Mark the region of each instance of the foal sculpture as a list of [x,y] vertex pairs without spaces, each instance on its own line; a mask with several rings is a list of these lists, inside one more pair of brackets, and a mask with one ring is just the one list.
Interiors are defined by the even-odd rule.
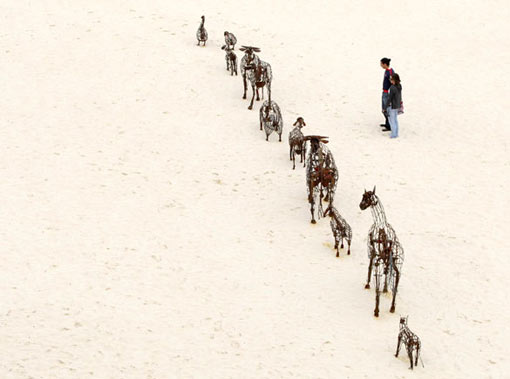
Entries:
[[[338,171],[332,154],[325,144],[328,143],[327,137],[315,135],[305,136],[305,141],[310,141],[310,148],[306,163],[306,179],[308,198],[311,208],[310,210],[312,218],[311,223],[315,224],[315,207],[318,202],[318,217],[322,217],[322,202],[323,198],[331,204],[333,203],[333,199],[337,184],[338,178]],[[324,191],[327,193],[324,198]]]
[[226,63],[226,70],[230,70],[231,76],[235,74],[237,77],[237,57],[232,48],[227,45],[223,45],[221,50],[225,50],[226,53],[225,57]]
[[301,163],[305,164],[306,146],[306,142],[303,134],[301,130],[306,124],[302,117],[298,117],[296,121],[293,125],[295,127],[289,134],[290,160],[293,162],[293,169],[295,169],[295,159],[297,153],[301,158]]
[[397,348],[396,352],[395,357],[398,357],[400,349],[403,343],[406,349],[410,362],[410,369],[413,369],[413,351],[417,352],[415,355],[414,366],[418,366],[418,361],[421,348],[421,342],[418,336],[409,329],[407,324],[408,320],[408,317],[400,317],[399,332],[398,337]]
[[271,103],[271,92],[272,72],[270,64],[266,62],[259,60],[259,63],[253,63],[249,65],[245,66],[246,74],[247,77],[250,82],[252,89],[252,98],[248,109],[252,110],[254,100],[256,94],[256,100],[259,101],[260,99],[259,92],[259,88],[261,90],[263,99],[264,93],[264,88],[267,88],[269,103]]
[[369,264],[367,282],[365,286],[366,290],[370,288],[370,281],[373,273],[376,289],[376,303],[374,313],[375,318],[379,316],[380,287],[382,276],[384,276],[383,292],[387,292],[390,285],[393,297],[390,312],[395,312],[395,301],[401,274],[401,269],[404,258],[404,252],[400,244],[393,228],[387,221],[383,206],[381,202],[375,193],[375,185],[373,191],[365,191],[360,204],[360,209],[364,210],[370,207],[373,216],[374,222],[369,230],[368,237],[368,250]]
[[324,213],[325,218],[328,214],[331,219],[330,224],[331,228],[335,241],[336,257],[339,257],[339,244],[341,249],[345,248],[344,247],[344,238],[348,245],[347,255],[350,255],[350,250],[352,239],[352,230],[350,226],[334,206],[330,204]]

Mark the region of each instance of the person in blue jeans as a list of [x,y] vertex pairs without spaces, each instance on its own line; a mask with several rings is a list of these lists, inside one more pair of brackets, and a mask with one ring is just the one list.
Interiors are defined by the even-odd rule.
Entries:
[[391,87],[389,89],[389,93],[386,111],[388,116],[391,132],[390,138],[397,138],[399,129],[398,120],[398,113],[401,106],[402,98],[402,87],[400,83],[400,79],[399,74],[395,73],[390,76]]
[[394,71],[390,66],[391,58],[382,58],[380,61],[380,66],[385,70],[383,80],[382,103],[382,111],[385,118],[385,123],[379,125],[384,128],[383,131],[390,131],[390,126],[387,113],[386,112],[386,105],[388,100],[389,94],[389,89],[391,85],[390,78]]

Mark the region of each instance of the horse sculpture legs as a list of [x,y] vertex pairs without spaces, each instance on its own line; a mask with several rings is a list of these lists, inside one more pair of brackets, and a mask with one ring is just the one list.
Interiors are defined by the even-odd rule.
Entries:
[[312,182],[313,178],[310,178],[309,189],[308,187],[309,193],[309,197],[308,199],[311,207],[310,209],[312,218],[311,223],[315,225],[316,221],[314,218],[314,210],[315,200],[314,191],[314,187]]
[[241,98],[246,99],[247,85],[247,83],[246,72],[242,74],[243,78],[243,82],[244,90],[243,97]]
[[399,333],[397,345],[397,349],[396,352],[395,357],[398,357],[402,341],[402,337],[401,337],[400,333]]
[[379,312],[380,292],[380,282],[382,274],[381,271],[381,263],[376,261],[375,266],[375,271],[374,276],[375,274],[376,290],[376,301],[374,313],[374,316],[377,317],[379,316]]
[[[310,209],[312,218],[311,222],[312,224],[316,224],[316,220],[314,218],[314,207],[315,203],[314,199],[313,192],[312,192],[310,196],[309,200],[311,207]],[[312,190],[313,191],[313,187]]]
[[334,233],[335,244],[334,248],[335,248],[337,252],[336,257],[339,257],[339,249],[338,244],[339,246],[339,242],[341,239],[341,248],[343,248],[343,238],[340,237],[338,231],[335,229],[333,233]]
[[412,347],[408,347],[410,348],[407,348],[407,351],[410,362],[410,369],[413,369],[413,362]]
[[[256,86],[252,85],[252,98],[250,104],[248,108],[250,111],[253,107],[253,104],[255,96],[255,91],[256,93],[255,87]],[[258,92],[257,95],[258,97]]]
[[367,282],[365,286],[365,289],[370,289],[370,283],[373,265],[373,263],[375,256],[375,252],[371,246],[369,244],[370,260],[369,264],[368,273]]
[[393,268],[395,271],[395,281],[394,286],[392,290],[393,294],[392,305],[391,304],[390,312],[393,313],[395,312],[395,302],[398,286],[400,277],[400,273],[398,268],[395,265]]
[[385,278],[384,279],[383,293],[387,293],[388,291],[388,277],[389,279],[388,269],[385,268],[384,273]]
[[[413,350],[413,346],[406,346],[407,353],[410,361],[410,369],[413,369],[413,356],[412,354]],[[401,346],[403,342],[402,339],[401,335],[399,334],[397,345],[397,349],[396,352],[395,357],[398,357]],[[418,362],[419,356],[420,346],[418,345],[416,349],[416,352],[414,362],[414,366],[418,366]]]

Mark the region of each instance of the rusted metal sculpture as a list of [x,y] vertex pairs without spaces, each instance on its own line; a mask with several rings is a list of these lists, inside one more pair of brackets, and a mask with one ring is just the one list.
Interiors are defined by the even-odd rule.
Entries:
[[364,288],[369,289],[372,272],[375,280],[376,290],[376,303],[374,313],[375,317],[378,317],[379,313],[380,287],[382,275],[384,275],[384,281],[383,292],[387,292],[390,285],[393,296],[390,312],[395,312],[395,300],[402,271],[401,270],[404,258],[404,252],[392,227],[387,221],[383,206],[381,202],[375,193],[375,185],[373,191],[365,191],[360,204],[360,209],[364,210],[370,207],[373,216],[374,222],[369,231],[368,236],[368,256],[370,261],[369,265],[367,282]]
[[271,92],[272,72],[270,64],[261,60],[256,64],[252,63],[252,64],[245,67],[247,77],[250,82],[252,89],[252,98],[248,109],[252,110],[254,101],[255,95],[258,102],[260,100],[259,93],[259,89],[261,89],[263,99],[264,93],[264,87],[267,88],[269,102],[271,102]]
[[259,47],[247,46],[243,46],[239,49],[245,53],[241,60],[240,67],[241,74],[243,79],[244,92],[243,93],[243,99],[246,99],[247,85],[247,67],[251,67],[253,65],[257,65],[260,61],[259,57],[255,53],[260,51]]
[[197,46],[198,44],[199,46],[202,41],[204,46],[208,38],[208,34],[204,26],[205,18],[205,16],[201,16],[202,21],[197,31],[196,36],[196,37],[198,41]]
[[268,100],[265,100],[259,112],[260,124],[260,130],[264,127],[267,142],[270,134],[274,131],[279,135],[279,142],[281,142],[281,137],[283,129],[283,122],[280,109],[276,102]]
[[292,125],[296,127],[289,133],[290,158],[290,160],[293,161],[293,169],[295,169],[295,158],[296,154],[299,154],[301,158],[300,162],[305,165],[306,148],[305,138],[301,130],[306,124],[302,117],[298,117],[296,122]]
[[225,57],[226,63],[226,70],[230,70],[231,76],[235,73],[236,77],[237,75],[237,57],[232,48],[231,48],[227,45],[223,45],[222,48],[226,53]]
[[344,238],[348,245],[348,249],[347,254],[350,255],[350,249],[352,238],[352,230],[350,226],[337,210],[331,203],[323,214],[325,218],[328,214],[331,218],[330,224],[335,241],[335,248],[337,252],[336,257],[339,257],[339,243],[341,243],[340,249],[344,249]]
[[[311,223],[315,224],[315,207],[318,202],[318,210],[317,212],[319,219],[322,214],[322,200],[327,201],[332,204],[338,180],[338,171],[332,154],[325,144],[328,143],[327,137],[315,135],[305,137],[305,141],[310,141],[310,150],[309,150],[306,164],[307,168],[306,173],[306,177],[308,196],[308,200],[310,204],[312,218]],[[326,196],[324,197],[324,191],[326,191]]]
[[408,317],[400,317],[399,332],[398,337],[397,348],[396,352],[395,357],[398,357],[400,349],[402,344],[404,344],[410,361],[410,369],[413,369],[413,351],[417,352],[415,353],[414,366],[418,366],[418,361],[421,348],[421,342],[418,336],[411,331],[408,327],[407,323],[408,321]]
[[226,46],[227,46],[233,50],[235,49],[235,45],[237,42],[237,40],[234,34],[227,31],[224,32],[225,42]]

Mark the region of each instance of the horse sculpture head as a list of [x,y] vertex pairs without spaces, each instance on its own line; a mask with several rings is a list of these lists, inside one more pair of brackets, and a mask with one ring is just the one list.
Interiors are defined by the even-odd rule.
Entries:
[[374,185],[374,189],[371,191],[367,191],[365,190],[360,203],[360,209],[363,210],[367,209],[369,207],[377,204],[377,198],[375,194],[376,187]]
[[399,325],[401,329],[402,328],[406,326],[407,326],[408,318],[408,316],[400,316],[400,321]]
[[334,217],[332,209],[332,205],[330,204],[323,213],[323,216],[326,217],[329,215],[332,219]]
[[320,143],[322,143],[326,144],[330,141],[327,140],[328,137],[324,136],[315,135],[311,135],[309,136],[305,136],[305,141],[310,141],[311,148],[311,152],[314,153],[320,148]]
[[261,51],[259,47],[245,46],[243,45],[240,49],[241,52],[242,50],[245,54],[246,58],[246,62],[247,66],[252,64],[253,61],[255,57],[255,53],[257,52],[257,53]]
[[300,129],[305,126],[306,126],[306,123],[305,123],[303,118],[302,117],[298,117],[296,121],[293,125],[294,126],[296,126],[297,125]]

